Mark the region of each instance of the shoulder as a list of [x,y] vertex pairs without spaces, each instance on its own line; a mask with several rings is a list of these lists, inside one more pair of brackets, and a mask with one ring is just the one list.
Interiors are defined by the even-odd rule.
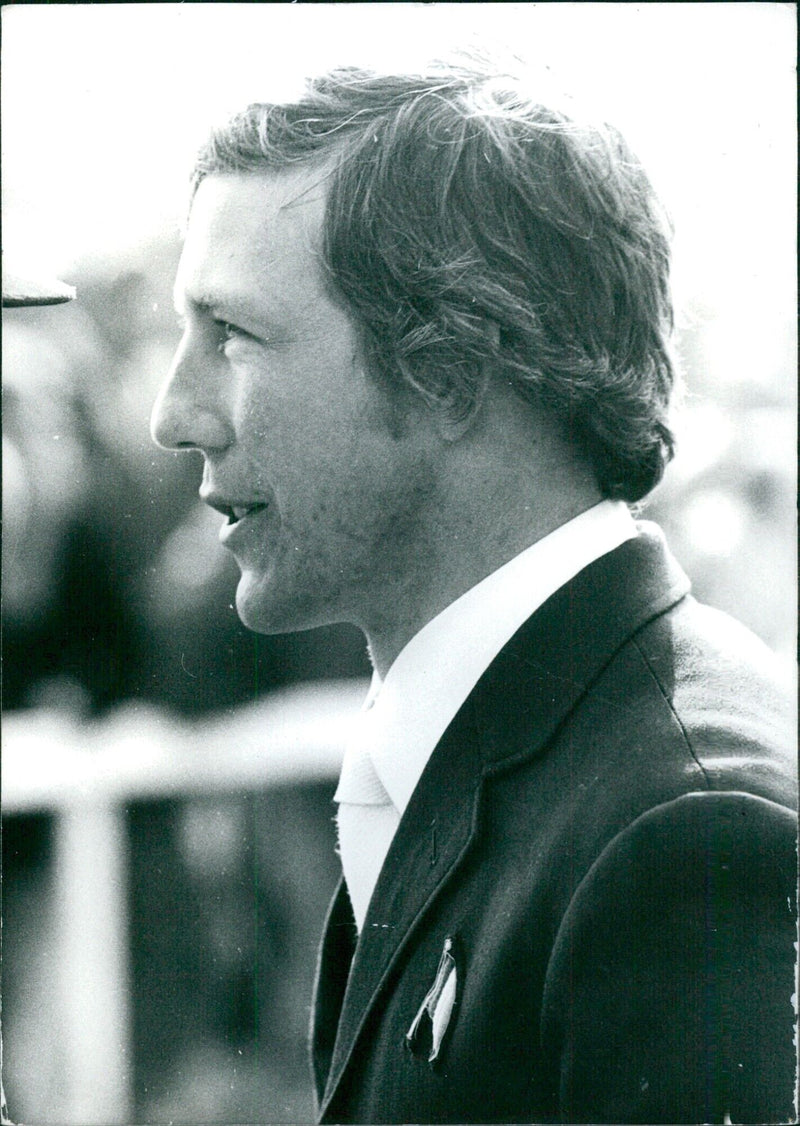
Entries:
[[[628,635],[581,690],[563,679],[555,685],[565,693],[572,688],[578,697],[542,745],[540,714],[531,705],[533,691],[523,677],[503,694],[503,724],[511,750],[484,792],[493,825],[509,827],[520,840],[527,837],[550,852],[549,885],[563,910],[577,884],[612,841],[637,826],[633,840],[650,839],[657,825],[674,828],[674,849],[691,848],[691,826],[712,821],[733,795],[742,795],[778,808],[790,819],[778,823],[792,834],[792,811],[796,806],[794,719],[768,649],[743,626],[684,597]],[[706,801],[684,807],[682,800],[717,794],[722,804]],[[491,728],[484,712],[480,718],[482,739]],[[729,827],[746,829],[749,820],[734,818]]]
[[796,728],[791,696],[778,661],[762,641],[733,618],[687,597],[662,615],[651,621],[632,638],[629,646],[641,663],[652,704],[673,718],[672,733],[700,769],[704,788],[718,791],[739,789],[794,808],[796,804],[795,766]]
[[[552,775],[554,792],[563,796],[568,786],[575,804],[582,809],[582,794],[589,794],[594,805],[584,811],[591,823],[627,824],[642,812],[693,791],[741,791],[794,809],[796,805],[795,719],[790,697],[775,659],[759,639],[728,616],[700,605],[688,595],[629,634],[584,688],[537,760],[528,760],[538,786]],[[525,700],[519,699],[520,716],[525,716]],[[535,742],[536,730],[531,725],[527,736]]]
[[[794,712],[774,658],[760,640],[730,617],[699,604],[688,594],[688,582],[659,538],[649,534],[629,542],[591,566],[543,606],[504,650],[472,697],[469,730],[463,724],[451,744],[462,756],[471,731],[490,783],[481,790],[498,845],[503,827],[512,824],[515,837],[551,851],[550,886],[567,895],[608,844],[647,813],[691,794],[740,793],[789,809],[796,805]],[[563,855],[570,856],[569,872],[563,873]]]

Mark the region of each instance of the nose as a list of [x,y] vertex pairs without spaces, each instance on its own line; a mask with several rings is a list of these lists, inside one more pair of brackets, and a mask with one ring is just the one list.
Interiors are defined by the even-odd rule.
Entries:
[[217,392],[217,382],[213,361],[204,361],[195,348],[191,349],[184,340],[178,348],[167,377],[158,394],[151,413],[151,435],[156,444],[167,449],[198,449],[204,452],[220,451],[230,445],[233,438],[233,429],[226,415],[224,404]]

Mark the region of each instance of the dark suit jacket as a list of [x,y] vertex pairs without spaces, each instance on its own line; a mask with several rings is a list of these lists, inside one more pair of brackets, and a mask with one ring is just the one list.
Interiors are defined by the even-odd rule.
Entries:
[[[340,886],[331,908],[320,957],[312,1037],[313,1066],[322,1121],[367,1123],[504,1122],[677,1123],[785,1121],[794,1117],[795,1050],[792,1043],[796,877],[793,760],[781,696],[766,672],[766,650],[734,621],[693,601],[682,572],[652,530],[593,563],[547,601],[510,641],[480,680],[433,753],[392,842],[357,945],[347,892]],[[406,1036],[435,978],[446,938],[456,967],[456,1001],[436,1060],[429,1062],[431,1015],[424,1010],[411,1045]]]

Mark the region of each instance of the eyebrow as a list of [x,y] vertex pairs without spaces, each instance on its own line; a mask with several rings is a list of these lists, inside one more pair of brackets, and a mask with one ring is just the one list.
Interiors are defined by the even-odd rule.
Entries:
[[241,298],[234,294],[214,293],[202,293],[195,297],[183,293],[174,288],[173,293],[173,303],[176,313],[182,317],[188,309],[223,319],[244,320],[264,325],[264,311],[258,309],[245,299]]

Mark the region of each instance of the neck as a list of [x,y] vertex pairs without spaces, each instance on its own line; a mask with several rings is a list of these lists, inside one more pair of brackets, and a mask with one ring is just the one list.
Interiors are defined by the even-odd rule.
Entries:
[[493,381],[477,413],[466,423],[451,425],[437,416],[440,426],[435,463],[436,487],[430,491],[430,507],[422,501],[412,542],[405,543],[392,576],[373,592],[360,624],[367,637],[374,667],[382,679],[409,640],[452,602],[518,554],[602,499],[591,468],[580,458],[557,424],[545,414],[522,406],[514,390],[502,381]]
[[517,516],[497,507],[480,528],[472,521],[459,521],[459,525],[441,523],[437,545],[416,556],[420,563],[398,588],[386,594],[382,602],[382,611],[362,626],[366,634],[373,666],[382,680],[406,644],[429,622],[463,594],[524,550],[599,501],[600,497],[594,489],[582,494],[543,506],[524,505]]

